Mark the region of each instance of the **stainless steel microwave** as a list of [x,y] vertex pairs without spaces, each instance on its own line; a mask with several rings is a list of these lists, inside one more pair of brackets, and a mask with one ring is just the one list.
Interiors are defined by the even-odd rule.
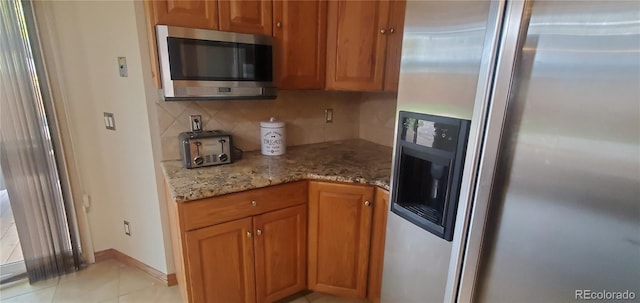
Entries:
[[159,64],[164,96],[166,101],[181,100],[259,99],[271,99],[276,97],[276,89],[273,83],[272,40],[271,36],[244,34],[178,27],[157,24],[156,29]]

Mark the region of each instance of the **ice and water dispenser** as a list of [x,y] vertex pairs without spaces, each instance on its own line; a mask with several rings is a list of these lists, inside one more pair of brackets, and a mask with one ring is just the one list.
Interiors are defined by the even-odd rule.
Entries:
[[395,148],[395,172],[393,177],[392,202],[391,210],[395,213],[418,226],[448,241],[452,240],[463,168],[464,158],[469,130],[470,121],[446,117],[400,111],[399,116],[398,137]]

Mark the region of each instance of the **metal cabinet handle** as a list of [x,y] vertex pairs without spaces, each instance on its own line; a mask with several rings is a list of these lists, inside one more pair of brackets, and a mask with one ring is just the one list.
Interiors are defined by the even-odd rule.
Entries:
[[279,21],[276,22],[276,27],[279,28],[283,27],[282,26],[282,23]]
[[247,232],[246,234],[248,238],[251,238],[252,236],[252,232],[248,231]]
[[381,28],[380,31],[381,34],[386,34],[386,32],[387,32],[385,28]]
[[364,205],[368,207],[371,206],[371,202],[367,200],[367,201],[364,202]]
[[262,230],[261,229],[257,229],[256,232],[257,236],[261,236],[262,234]]
[[257,203],[254,199],[252,202],[251,200],[251,205],[255,207],[256,205],[257,207]]
[[391,27],[389,30],[390,35],[391,34],[395,33],[395,29]]

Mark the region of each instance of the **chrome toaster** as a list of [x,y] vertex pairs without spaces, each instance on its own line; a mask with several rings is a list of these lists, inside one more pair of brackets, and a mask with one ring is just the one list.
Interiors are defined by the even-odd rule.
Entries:
[[231,134],[217,130],[215,131],[184,132],[179,135],[181,159],[185,168],[193,168],[232,163],[232,155],[233,147]]

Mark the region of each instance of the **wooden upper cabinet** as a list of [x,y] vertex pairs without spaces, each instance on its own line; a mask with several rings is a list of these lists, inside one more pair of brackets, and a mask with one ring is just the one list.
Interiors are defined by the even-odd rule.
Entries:
[[371,91],[382,90],[383,86],[385,65],[386,31],[389,12],[389,1],[365,1],[339,0],[337,1],[329,1],[328,8],[327,47],[327,74],[326,85],[327,89],[344,90],[360,90]]
[[369,262],[369,254],[373,208],[374,188],[367,186],[338,184],[312,181],[309,185],[309,215],[308,288],[312,290],[342,296],[365,298],[367,289],[367,282]]
[[152,1],[147,1],[152,7],[154,18],[154,24],[163,24],[175,26],[208,29],[218,29],[218,13],[216,0],[211,1],[193,0],[154,0]]
[[256,268],[256,290],[258,303],[273,302],[306,289],[307,261],[306,257],[307,233],[307,205],[301,205],[267,213],[253,218]]
[[252,303],[256,302],[255,287],[253,239],[250,235],[252,231],[252,218],[246,218],[191,231],[185,233],[187,266],[189,270],[192,302],[233,302]]
[[275,62],[274,63],[277,88],[288,89],[323,89],[325,84],[326,41],[327,2],[322,0],[307,1],[273,0],[273,19],[274,25],[273,29]]
[[219,30],[225,31],[254,34],[272,35],[272,0],[218,0],[219,20],[220,25]]
[[328,13],[327,52],[327,77],[326,88],[333,90],[374,91],[397,91],[399,72],[405,9],[406,5],[405,0],[386,0],[372,1],[350,0],[329,1]]
[[401,61],[401,54],[406,4],[406,0],[392,0],[390,3],[390,10],[387,36],[388,35],[385,66],[386,68],[384,82],[384,91],[398,91],[398,86]]

